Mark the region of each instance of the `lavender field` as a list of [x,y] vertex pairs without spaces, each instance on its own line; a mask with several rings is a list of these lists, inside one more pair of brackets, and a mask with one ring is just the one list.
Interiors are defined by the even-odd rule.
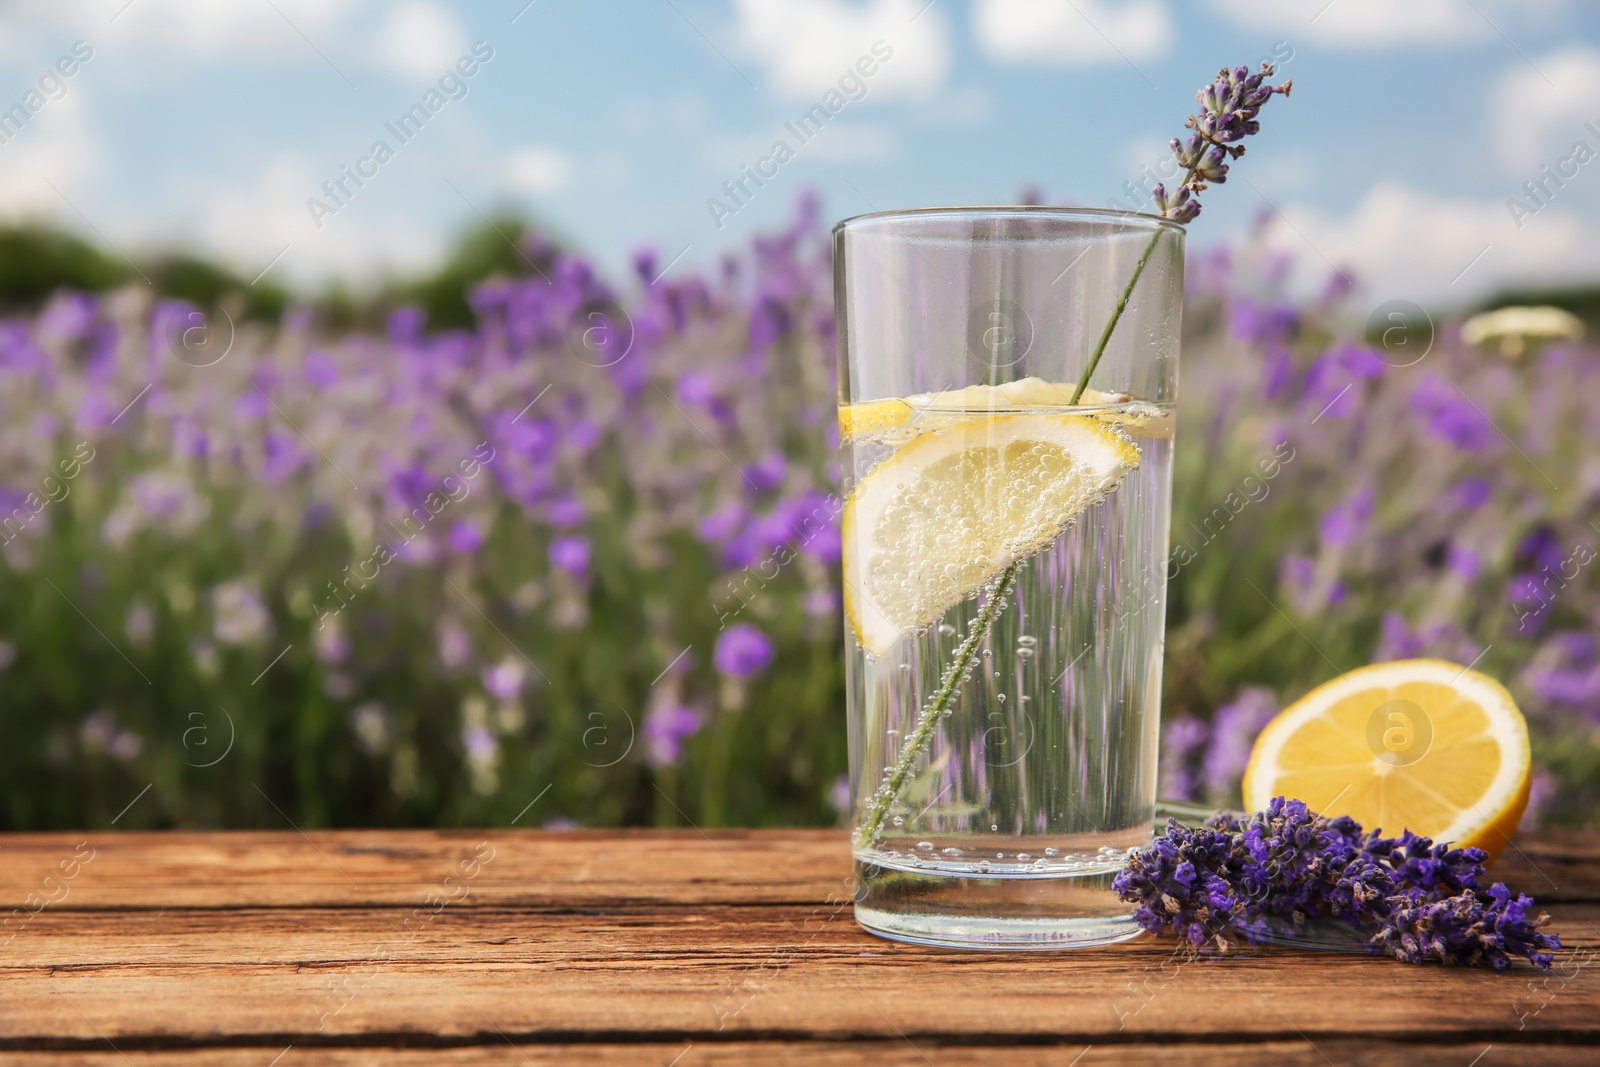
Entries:
[[[396,309],[383,332],[333,332],[302,308],[269,325],[151,298],[138,286],[99,296],[58,292],[41,311],[0,321],[0,816],[6,827],[341,825],[761,825],[834,823],[845,765],[829,241],[819,204],[803,200],[791,229],[764,237],[709,278],[671,271],[641,252],[635,278],[604,281],[581,259],[530,243],[527,274],[474,289],[475,330],[429,332],[418,309]],[[1465,343],[1450,320],[1430,332],[1363,338],[1369,303],[1339,276],[1311,301],[1285,295],[1289,263],[1251,239],[1191,260],[1178,446],[1166,665],[1163,795],[1234,801],[1251,739],[1277,708],[1326,678],[1370,660],[1429,654],[1476,666],[1510,685],[1535,727],[1534,819],[1592,821],[1600,788],[1600,588],[1591,565],[1600,536],[1600,350],[1567,341],[1507,353]]]

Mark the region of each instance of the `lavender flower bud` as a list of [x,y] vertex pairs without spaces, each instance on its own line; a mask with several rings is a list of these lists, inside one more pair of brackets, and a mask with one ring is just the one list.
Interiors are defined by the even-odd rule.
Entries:
[[1194,169],[1197,176],[1203,180],[1211,183],[1220,184],[1225,182],[1228,167],[1224,160],[1226,156],[1222,149],[1218,148],[1213,150],[1194,164]]

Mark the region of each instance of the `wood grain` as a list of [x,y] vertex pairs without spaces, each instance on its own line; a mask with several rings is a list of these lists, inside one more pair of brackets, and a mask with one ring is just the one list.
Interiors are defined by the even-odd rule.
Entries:
[[1510,974],[1411,966],[1349,954],[1274,948],[1229,960],[1185,961],[1157,939],[1050,955],[959,953],[899,945],[865,935],[850,918],[846,837],[837,831],[409,832],[21,835],[1,839],[0,896],[13,910],[0,944],[0,1065],[43,1063],[229,1064],[308,1063],[659,1063],[857,1063],[1074,1063],[1359,1063],[1591,1063],[1600,1053],[1600,833],[1527,834],[1495,873],[1548,905],[1569,952],[1549,975],[1523,966]]

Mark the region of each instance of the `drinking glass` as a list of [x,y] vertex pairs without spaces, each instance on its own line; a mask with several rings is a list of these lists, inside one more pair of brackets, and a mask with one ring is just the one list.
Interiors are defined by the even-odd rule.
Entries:
[[1111,887],[1129,852],[1150,843],[1155,799],[1173,438],[1183,283],[1183,227],[1157,216],[1083,209],[996,207],[884,212],[847,219],[834,229],[850,769],[857,922],[886,938],[961,947],[1048,948],[1106,943],[1135,935],[1132,913]]

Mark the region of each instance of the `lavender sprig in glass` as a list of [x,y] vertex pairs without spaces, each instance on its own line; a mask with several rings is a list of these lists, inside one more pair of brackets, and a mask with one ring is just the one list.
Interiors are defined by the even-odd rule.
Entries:
[[[1163,182],[1151,190],[1159,214],[1180,224],[1192,221],[1201,213],[1200,194],[1211,184],[1225,183],[1230,160],[1237,160],[1247,150],[1239,141],[1260,132],[1259,111],[1275,94],[1290,95],[1292,79],[1276,86],[1266,81],[1276,72],[1272,63],[1263,63],[1260,70],[1252,75],[1246,67],[1220,70],[1216,80],[1196,92],[1202,113],[1189,116],[1185,126],[1193,132],[1185,143],[1174,137],[1170,144],[1174,157],[1185,172],[1182,182],[1169,194]],[[1076,405],[1086,388],[1160,238],[1160,229],[1153,233],[1111,315],[1069,402]]]
[[[1275,94],[1289,94],[1291,81],[1278,86],[1267,83],[1275,68],[1268,62],[1254,75],[1244,67],[1220,70],[1217,80],[1197,92],[1203,114],[1189,117],[1188,126],[1195,131],[1187,146],[1173,140],[1173,149],[1185,171],[1183,183],[1170,198],[1161,184],[1153,190],[1161,215],[1178,223],[1187,223],[1199,214],[1198,194],[1210,183],[1223,183],[1228,169],[1225,159],[1237,159],[1245,148],[1236,142],[1259,131],[1257,117],[1262,106]],[[1018,559],[1005,568],[990,588],[984,608],[976,618],[937,687],[880,788],[874,794],[856,837],[856,847],[867,848],[875,841],[890,810],[922,753],[932,742],[937,723],[955,701],[965,671],[973,663],[994,622],[1007,605],[1015,579],[1026,559]],[[1068,404],[1077,405],[1127,306],[1164,230],[1158,228],[1152,235],[1111,314]]]

